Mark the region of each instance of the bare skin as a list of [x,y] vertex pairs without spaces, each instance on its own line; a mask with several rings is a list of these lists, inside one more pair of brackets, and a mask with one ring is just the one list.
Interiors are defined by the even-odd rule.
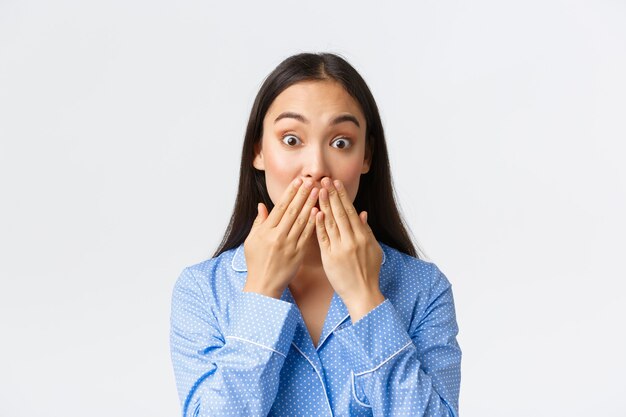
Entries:
[[289,288],[300,310],[312,340],[315,347],[319,345],[320,338],[325,319],[327,315],[334,292],[334,290],[327,278],[322,265],[319,245],[315,236],[312,236],[307,243],[304,250],[305,254],[304,259],[296,275],[289,285]]
[[[301,186],[299,181],[293,183],[285,192],[279,203],[269,215],[264,205],[260,204],[259,213],[251,231],[244,245],[249,268],[249,273],[243,291],[253,291],[279,299],[288,285],[300,310],[314,345],[318,345],[325,318],[328,312],[329,305],[336,288],[327,277],[323,262],[316,263],[316,258],[322,256],[320,241],[330,241],[327,234],[325,240],[322,235],[325,231],[323,212],[333,216],[329,209],[331,203],[328,189],[330,185],[327,180],[324,191],[320,191],[307,180]],[[385,299],[380,293],[373,292],[371,297],[367,294],[362,297],[342,297],[354,323]],[[366,226],[366,216],[357,216],[355,220]],[[333,190],[333,198],[336,204],[340,204],[337,190]],[[317,195],[321,195],[319,204],[321,211],[315,206]],[[349,204],[344,195],[344,205]],[[373,261],[379,264],[379,259]],[[317,227],[317,234],[313,233]]]
[[275,298],[280,298],[285,289],[293,279],[299,269],[305,254],[303,248],[307,243],[310,237],[314,235],[315,221],[314,217],[318,210],[314,205],[317,200],[317,190],[309,179],[303,182],[297,178],[288,186],[278,203],[269,214],[264,204],[260,203],[257,217],[254,222],[251,230],[244,243],[244,251],[248,268],[248,276],[243,291],[255,292]]
[[291,292],[301,313],[312,340],[315,347],[319,345],[320,337],[323,327],[325,319],[327,315],[334,292],[334,290],[323,272],[315,277],[308,277],[304,278],[312,282],[310,286],[300,289],[291,284],[289,287]]
[[366,121],[360,106],[339,83],[325,80],[300,82],[289,87],[277,96],[264,117],[263,137],[255,146],[254,168],[265,172],[267,189],[274,206],[270,214],[263,203],[259,204],[257,217],[244,244],[248,275],[244,289],[279,299],[287,286],[294,297],[315,344],[319,343],[319,338],[333,293],[337,293],[345,304],[354,323],[383,301],[378,282],[382,251],[367,221],[367,212],[358,213],[353,206],[361,176],[369,171],[371,154],[366,142]]
[[[313,232],[314,217],[318,210],[314,205],[317,200],[318,189],[314,187],[307,189],[304,183],[296,190],[295,186],[287,190],[283,196],[283,205],[275,208],[272,219],[267,213],[266,209],[262,204],[257,220],[244,246],[244,250],[251,252],[247,256],[249,275],[243,291],[253,291],[279,299],[285,287],[288,286],[300,310],[314,345],[317,346],[319,339],[334,291],[324,272],[317,237]],[[256,253],[275,253],[277,262],[267,262],[268,258],[255,256]],[[268,245],[269,242],[274,242],[274,249],[257,250],[259,244]],[[297,250],[297,255],[289,259],[290,253]],[[277,279],[279,270],[283,273],[281,278]],[[270,282],[281,282],[274,286],[269,285]],[[283,241],[282,245],[276,245],[276,241]],[[307,226],[302,225],[308,220]]]

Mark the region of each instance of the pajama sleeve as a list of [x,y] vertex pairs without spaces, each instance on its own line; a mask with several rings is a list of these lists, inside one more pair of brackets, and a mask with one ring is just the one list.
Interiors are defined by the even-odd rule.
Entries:
[[340,330],[335,333],[347,352],[352,373],[353,394],[358,402],[371,409],[373,416],[388,417],[401,415],[443,417],[458,417],[458,403],[460,379],[461,351],[456,339],[458,329],[451,286],[447,279],[436,266],[432,263],[432,282],[428,301],[417,317],[413,317],[414,325],[407,326],[388,298],[355,323]]
[[185,268],[176,282],[172,295],[170,333],[170,344],[172,361],[183,417],[196,416],[264,416],[269,413],[277,393],[280,372],[292,341],[297,323],[297,311],[293,304],[256,293],[240,291],[235,299],[230,301],[226,323],[218,321],[192,270]]

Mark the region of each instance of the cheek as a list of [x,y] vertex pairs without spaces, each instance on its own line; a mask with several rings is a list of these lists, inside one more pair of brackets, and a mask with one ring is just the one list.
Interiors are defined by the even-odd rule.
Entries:
[[345,187],[352,202],[355,200],[359,185],[360,181],[362,167],[362,163],[357,163],[344,165],[342,169],[336,173],[335,178],[341,180]]
[[294,163],[293,159],[288,158],[278,153],[267,153],[265,156],[265,176],[268,193],[274,205],[279,201],[292,180],[297,177],[297,168]]

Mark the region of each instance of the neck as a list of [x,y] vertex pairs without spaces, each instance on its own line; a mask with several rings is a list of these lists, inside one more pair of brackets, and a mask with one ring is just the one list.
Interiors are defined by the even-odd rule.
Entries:
[[306,243],[303,248],[304,252],[303,260],[301,265],[301,269],[310,270],[318,269],[322,267],[321,254],[319,245],[316,234],[314,232],[308,239]]
[[315,234],[312,234],[303,248],[304,252],[303,260],[295,276],[289,285],[293,292],[297,293],[303,290],[309,290],[312,288],[325,288],[328,284],[328,282],[322,266],[320,247]]

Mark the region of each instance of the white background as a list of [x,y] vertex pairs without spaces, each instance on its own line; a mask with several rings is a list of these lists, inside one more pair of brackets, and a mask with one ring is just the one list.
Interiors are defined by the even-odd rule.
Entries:
[[176,416],[179,412],[168,342],[171,289],[182,268],[209,258],[222,237],[234,203],[244,131],[252,101],[265,76],[285,57],[301,51],[328,51],[342,54],[367,80],[382,112],[399,203],[418,244],[452,281],[463,353],[460,407],[462,416],[624,416],[625,296],[626,173],[626,3],[622,1],[426,1],[406,3],[324,2],[90,1],[0,1],[0,416]]

